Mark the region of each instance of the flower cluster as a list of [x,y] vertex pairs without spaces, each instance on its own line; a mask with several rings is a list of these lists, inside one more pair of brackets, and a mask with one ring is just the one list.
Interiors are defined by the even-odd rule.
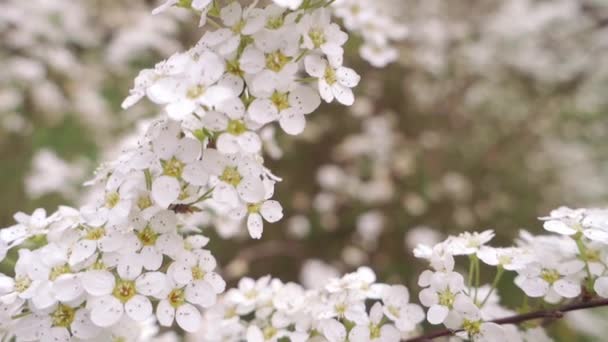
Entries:
[[[29,216],[22,213],[15,214],[16,225],[0,230],[2,258],[13,247],[21,245],[31,247],[19,249],[13,278],[2,274],[0,297],[6,315],[1,322],[9,333],[24,341],[104,338],[110,336],[120,337],[125,324],[142,325],[152,320],[163,326],[171,326],[174,321],[186,332],[198,331],[201,321],[201,309],[215,305],[217,295],[225,290],[225,282],[216,271],[216,260],[206,246],[208,240],[188,219],[193,213],[207,211],[237,222],[245,219],[251,238],[261,238],[264,221],[275,222],[282,218],[282,206],[271,198],[278,179],[263,164],[260,129],[276,120],[288,134],[300,134],[304,128],[306,115],[315,110],[323,99],[350,105],[355,100],[351,89],[360,79],[353,70],[342,66],[343,50],[347,35],[330,21],[329,13],[320,4],[293,11],[273,5],[258,9],[253,5],[244,9],[236,1],[220,9],[214,7],[225,28],[206,32],[198,44],[187,52],[175,54],[152,69],[141,71],[124,106],[129,106],[144,96],[163,106],[168,117],[153,121],[134,147],[123,151],[117,159],[101,166],[88,184],[100,190],[92,202],[78,209],[63,207],[48,217],[41,208]],[[201,10],[196,1],[188,6]]]
[[352,341],[399,341],[402,336],[409,336],[415,331],[417,326],[425,317],[420,305],[409,303],[410,298],[408,289],[401,285],[390,285],[377,283],[375,274],[368,268],[362,267],[355,272],[331,280],[320,289],[314,290],[306,290],[296,283],[284,283],[268,276],[255,280],[248,278],[241,279],[238,287],[228,291],[214,308],[205,312],[204,327],[197,339],[206,341],[245,340],[253,342],[275,341],[287,338],[292,341],[308,341],[312,339],[318,339],[331,342]]
[[394,42],[400,41],[404,39],[408,36],[408,28],[400,18],[399,13],[395,13],[394,6],[389,1],[381,0],[374,1],[356,0],[337,0],[332,5],[334,8],[336,16],[343,20],[345,26],[349,32],[359,34],[363,40],[363,44],[359,47],[360,56],[375,67],[383,67],[399,58],[399,50],[394,46]]
[[[449,329],[459,331],[466,337],[476,341],[520,341],[526,334],[535,332],[520,331],[513,325],[500,326],[490,320],[512,316],[513,312],[501,306],[494,291],[498,285],[505,270],[516,272],[515,284],[522,289],[527,298],[541,298],[548,303],[554,304],[584,296],[588,298],[597,295],[606,298],[608,281],[605,255],[608,250],[603,236],[608,230],[606,218],[608,211],[601,209],[573,209],[562,207],[551,212],[550,216],[542,217],[545,229],[562,235],[543,235],[535,236],[525,231],[521,232],[519,239],[514,247],[497,248],[486,245],[495,235],[490,229],[479,233],[463,233],[457,236],[452,236],[432,247],[421,245],[414,250],[416,256],[428,260],[431,268],[420,275],[418,283],[423,289],[419,295],[421,303],[428,308],[427,319],[431,324],[443,324]],[[491,285],[482,286],[479,281],[481,263],[496,268],[495,279]],[[456,270],[454,257],[467,255],[470,265],[467,282],[463,275]]]

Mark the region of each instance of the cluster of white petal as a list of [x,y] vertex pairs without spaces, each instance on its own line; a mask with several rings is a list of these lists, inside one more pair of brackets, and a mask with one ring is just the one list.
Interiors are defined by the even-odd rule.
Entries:
[[229,290],[220,300],[219,304],[206,312],[204,319],[204,328],[195,340],[212,341],[233,341],[244,340],[255,342],[284,340],[297,341],[398,341],[403,337],[411,335],[424,318],[424,314],[420,306],[409,302],[409,290],[401,285],[389,285],[376,282],[376,275],[368,268],[362,267],[355,272],[331,280],[319,289],[307,290],[295,283],[284,283],[268,276],[255,280],[248,278],[241,279],[238,288]]
[[399,50],[394,46],[394,42],[400,41],[404,39],[408,36],[408,28],[399,17],[399,13],[394,12],[395,6],[390,1],[382,0],[371,1],[361,0],[337,0],[331,5],[334,9],[335,15],[343,20],[344,25],[351,33],[360,35],[364,41],[359,50],[361,57],[376,67],[383,67],[390,63],[395,61],[399,56]]
[[[551,212],[550,216],[542,217],[545,229],[561,235],[532,235],[524,230],[514,247],[497,248],[486,245],[494,236],[494,232],[489,230],[450,236],[444,241],[432,247],[421,245],[414,250],[415,256],[429,260],[431,268],[420,275],[418,283],[423,289],[419,295],[421,303],[428,308],[427,319],[431,324],[443,324],[450,329],[462,329],[465,336],[476,341],[523,341],[530,332],[520,331],[513,325],[500,326],[489,321],[493,319],[510,316],[513,312],[501,306],[494,291],[504,271],[516,271],[515,284],[522,289],[527,297],[534,298],[542,297],[544,301],[554,304],[583,295],[592,296],[596,294],[605,298],[608,294],[608,281],[606,263],[607,246],[604,237],[608,232],[607,209],[573,209],[562,207]],[[495,281],[492,287],[479,285],[479,273],[480,261],[489,266],[497,268]],[[455,256],[468,256],[470,263],[468,283],[462,274],[455,270]]]
[[[277,177],[263,166],[261,128],[275,121],[289,134],[301,134],[305,124],[304,116],[315,110],[323,98],[327,103],[336,100],[348,106],[354,102],[352,89],[360,79],[353,70],[342,66],[343,50],[347,35],[330,21],[329,11],[318,5],[294,11],[273,5],[256,9],[256,3],[244,9],[236,1],[220,9],[198,1],[183,6],[203,11],[215,11],[225,27],[207,32],[196,46],[184,53],[177,53],[151,70],[142,71],[124,105],[129,106],[144,96],[163,106],[168,117],[153,121],[134,147],[123,151],[116,160],[102,165],[88,184],[102,189],[92,202],[78,209],[63,207],[49,217],[39,208],[31,216],[21,213],[15,215],[16,225],[0,230],[0,251],[3,260],[9,250],[19,245],[14,277],[0,276],[0,304],[3,308],[2,325],[8,336],[14,336],[20,341],[53,341],[121,338],[130,340],[143,338],[138,329],[126,329],[133,335],[123,336],[124,326],[142,327],[155,320],[161,327],[176,324],[187,332],[197,331],[201,323],[201,310],[215,304],[217,295],[225,290],[225,282],[216,271],[216,259],[205,247],[209,240],[187,221],[191,213],[209,211],[235,221],[245,221],[251,238],[261,238],[264,221],[275,222],[282,218],[282,206],[272,198]],[[310,86],[311,77],[317,86]]]

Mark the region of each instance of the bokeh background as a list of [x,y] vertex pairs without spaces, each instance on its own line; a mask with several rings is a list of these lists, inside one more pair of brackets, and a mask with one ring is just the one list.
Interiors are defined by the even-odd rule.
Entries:
[[[256,277],[267,274],[313,286],[321,279],[365,265],[371,266],[383,281],[406,284],[416,293],[416,276],[425,265],[414,259],[411,250],[418,243],[431,243],[466,230],[495,229],[495,245],[508,245],[522,228],[541,233],[537,218],[560,206],[604,206],[608,201],[608,147],[605,142],[608,124],[608,3],[601,0],[382,0],[385,12],[408,31],[396,45],[400,58],[384,68],[375,68],[360,57],[361,37],[352,36],[347,47],[347,63],[362,75],[355,105],[347,109],[327,104],[308,118],[305,134],[295,138],[267,130],[267,164],[285,180],[278,185],[277,198],[284,204],[285,219],[266,227],[262,241],[251,241],[239,223],[210,221],[205,230],[212,239],[210,246],[232,283],[245,274]],[[142,103],[125,112],[119,107],[138,71],[197,41],[204,29],[197,28],[197,19],[186,11],[174,10],[155,17],[149,14],[157,1],[131,0],[2,0],[0,8],[0,228],[13,224],[12,214],[41,207],[52,213],[61,204],[76,206],[87,201],[87,189],[81,186],[100,162],[113,158],[158,111],[154,106]],[[582,312],[550,327],[557,340],[601,340],[606,328],[602,314]],[[514,308],[522,301],[519,290],[507,285],[502,290],[503,301]]]

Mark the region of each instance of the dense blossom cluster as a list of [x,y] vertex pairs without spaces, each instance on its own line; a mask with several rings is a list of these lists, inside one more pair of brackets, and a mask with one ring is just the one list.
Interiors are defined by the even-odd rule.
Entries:
[[[516,246],[497,248],[486,245],[495,236],[492,230],[450,236],[444,241],[433,246],[421,245],[414,250],[415,256],[429,260],[431,268],[420,275],[418,283],[423,289],[419,295],[420,302],[428,308],[427,319],[431,324],[444,324],[448,329],[460,330],[472,340],[489,341],[512,341],[533,340],[529,335],[536,336],[538,330],[520,332],[515,325],[499,325],[488,321],[513,315],[513,312],[501,306],[498,298],[494,292],[505,271],[516,272],[515,283],[530,298],[542,298],[545,302],[554,304],[581,297],[592,297],[596,295],[606,298],[606,243],[603,239],[608,229],[608,211],[601,209],[573,209],[562,207],[551,212],[550,216],[542,217],[545,229],[560,235],[534,235],[522,230]],[[480,263],[496,268],[494,281],[491,286],[479,284]],[[468,280],[456,270],[454,257],[467,256],[470,264]]]
[[[443,324],[462,338],[477,341],[528,341],[543,335],[542,330],[497,324],[491,320],[513,314],[501,305],[495,291],[505,270],[517,272],[515,283],[527,296],[555,303],[580,297],[608,296],[608,279],[605,256],[608,239],[608,210],[559,208],[543,219],[545,229],[560,235],[536,236],[523,232],[515,247],[495,248],[486,245],[495,236],[491,230],[455,235],[433,246],[419,245],[413,253],[431,264],[418,278],[420,306],[411,302],[406,286],[378,283],[373,271],[364,267],[312,289],[266,276],[257,280],[242,278],[237,288],[228,289],[194,216],[204,211],[212,214],[216,219],[230,221],[240,228],[244,223],[251,238],[261,239],[264,221],[275,222],[283,218],[282,205],[272,197],[279,178],[264,166],[263,152],[268,138],[264,132],[274,121],[289,135],[298,135],[305,129],[306,117],[324,101],[352,105],[360,75],[344,65],[343,46],[349,37],[331,18],[338,15],[348,30],[361,31],[365,42],[360,53],[374,65],[384,65],[397,57],[389,42],[403,38],[407,31],[371,1],[280,0],[261,8],[256,1],[246,7],[235,1],[222,6],[219,0],[168,0],[154,11],[159,14],[173,6],[185,7],[201,14],[201,25],[213,25],[193,47],[141,72],[122,107],[130,107],[144,97],[163,107],[163,116],[151,122],[134,147],[124,150],[116,160],[102,165],[88,184],[98,190],[92,201],[78,209],[63,206],[50,216],[41,208],[29,215],[19,212],[14,217],[17,224],[0,230],[0,260],[10,253],[17,253],[13,276],[0,275],[0,336],[22,341],[119,340],[133,341],[154,339],[159,326],[176,326],[204,341],[399,341],[420,332],[420,323]],[[479,283],[481,263],[497,268],[495,280],[490,286]],[[361,227],[378,226],[378,215],[369,212],[358,220]],[[468,256],[470,267],[466,276],[455,266],[455,257]],[[379,118],[377,131],[368,132],[372,139],[382,135],[388,125]],[[363,150],[380,162],[387,163],[386,154]]]
[[319,290],[306,290],[300,285],[293,283],[284,283],[269,276],[255,280],[248,278],[241,279],[237,288],[227,291],[218,304],[205,313],[203,328],[196,337],[206,341],[245,340],[255,342],[280,340],[285,337],[292,341],[324,340],[333,342],[344,341],[368,341],[372,340],[389,341],[399,341],[402,336],[411,335],[425,316],[420,306],[410,303],[409,290],[401,285],[391,285],[376,283],[376,276],[370,269],[363,267],[354,272],[331,280]]

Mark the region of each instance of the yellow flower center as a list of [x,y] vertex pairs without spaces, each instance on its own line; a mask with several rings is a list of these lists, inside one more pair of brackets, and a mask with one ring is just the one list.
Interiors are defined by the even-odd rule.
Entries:
[[330,85],[333,85],[337,81],[336,77],[335,70],[329,66],[327,66],[324,73],[324,78],[326,82]]
[[241,20],[235,24],[232,28],[232,31],[237,34],[240,34],[242,29],[243,29],[245,25],[245,21],[243,20]]
[[116,192],[111,192],[107,194],[106,193],[105,203],[107,208],[113,208],[117,205],[120,200],[120,195]]
[[236,186],[241,182],[242,178],[236,167],[226,167],[219,178],[226,183],[227,183],[233,186]]
[[233,135],[240,135],[247,131],[245,123],[241,120],[230,120],[228,124],[228,126],[226,130],[227,132]]
[[195,99],[203,95],[206,89],[205,88],[203,85],[197,85],[187,90],[186,96],[191,99]]
[[29,277],[20,275],[15,278],[15,282],[14,287],[17,292],[21,293],[27,290],[30,286],[32,282],[32,281]]
[[318,28],[314,28],[310,30],[308,34],[310,38],[313,43],[315,48],[318,48],[326,42],[326,41],[323,30]]
[[166,175],[177,178],[181,177],[184,167],[184,163],[174,157],[173,156],[170,160],[166,161],[161,161],[163,169],[163,174]]
[[547,283],[552,284],[556,282],[556,281],[560,279],[560,275],[556,270],[552,269],[543,269],[541,272],[541,278],[547,282]]
[[273,30],[278,29],[283,26],[284,23],[284,19],[282,15],[278,16],[269,18],[266,23],[266,28],[271,29]]
[[62,265],[56,266],[52,268],[49,276],[50,280],[54,280],[60,276],[61,275],[70,273],[71,271],[68,265],[66,264]]
[[112,294],[123,303],[125,303],[133,297],[135,296],[136,292],[135,284],[133,281],[129,281],[121,280],[115,286]]
[[157,239],[158,235],[153,229],[148,226],[147,225],[144,229],[137,233],[138,238],[144,246],[149,246],[154,245]]
[[204,270],[203,270],[197,265],[191,268],[191,270],[193,279],[198,280],[200,280],[204,278],[205,274],[206,274]]
[[265,59],[267,68],[275,72],[279,72],[284,66],[292,60],[292,57],[285,56],[282,52],[277,50],[277,51],[267,54]]
[[274,92],[271,96],[270,100],[278,109],[280,111],[284,110],[290,107],[289,101],[288,99],[288,95],[289,94],[276,91],[274,91]]
[[278,332],[278,330],[272,326],[267,326],[263,331],[264,339],[267,340],[271,340],[274,335]]
[[258,213],[260,210],[261,206],[262,205],[258,203],[256,204],[247,204],[247,209],[248,213]]
[[504,255],[502,255],[498,257],[499,264],[502,265],[507,265],[511,263],[512,261],[512,257]]
[[463,323],[463,329],[470,335],[468,336],[473,336],[479,334],[481,329],[481,321],[473,321],[467,320],[465,319]]
[[70,326],[74,320],[75,316],[75,309],[65,305],[59,304],[56,310],[51,314],[53,326],[58,327],[62,327],[66,328]]
[[455,295],[448,289],[444,291],[439,293],[439,304],[447,307],[451,309],[454,303],[455,299]]
[[100,260],[98,260],[90,266],[90,269],[93,270],[104,270],[106,269],[106,265]]
[[92,240],[98,240],[104,237],[105,235],[105,230],[103,227],[99,227],[97,228],[89,229],[87,232],[86,236],[85,234],[85,239]]
[[145,195],[146,196],[140,196],[137,201],[137,205],[140,210],[143,210],[152,206],[152,201],[149,196]]
[[185,298],[184,291],[181,289],[173,289],[169,294],[167,298],[172,307],[177,308],[180,306],[185,303]]
[[244,73],[242,69],[241,70],[239,62],[238,60],[234,60],[230,61],[230,60],[226,62],[226,71],[231,74],[241,77],[243,77]]
[[370,335],[370,339],[379,339],[381,334],[381,327],[378,325],[372,324],[371,323],[369,327]]

